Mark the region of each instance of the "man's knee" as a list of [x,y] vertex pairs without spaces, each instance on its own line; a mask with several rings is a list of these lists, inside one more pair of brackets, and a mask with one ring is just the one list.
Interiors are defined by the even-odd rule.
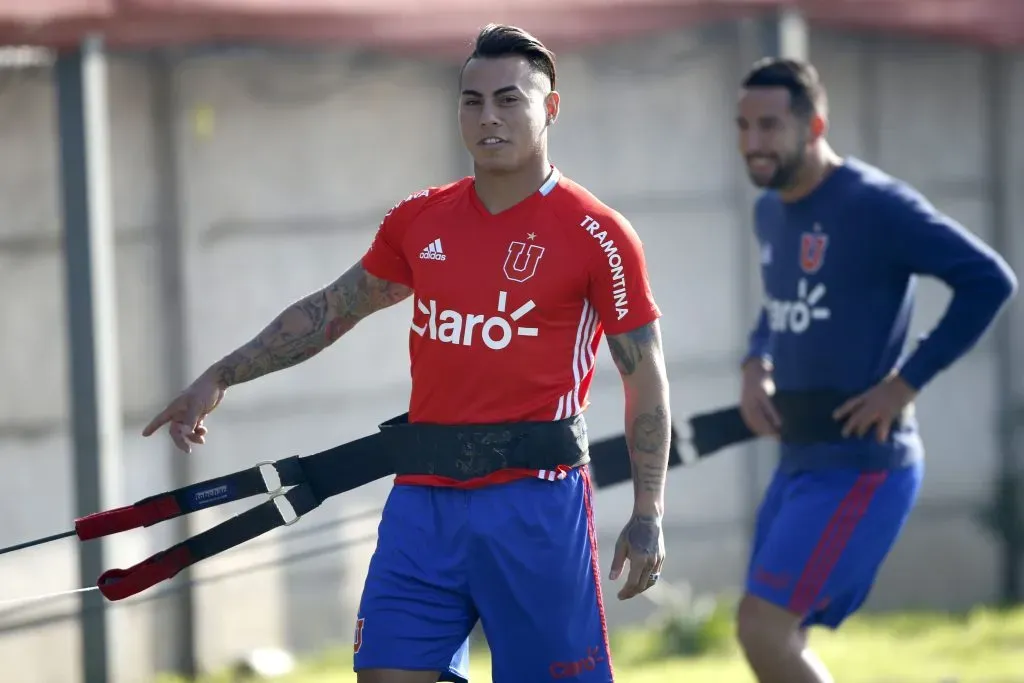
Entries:
[[801,617],[754,595],[746,594],[740,602],[736,619],[737,638],[748,655],[781,650],[792,650],[798,653],[806,644],[806,634],[801,625]]
[[391,669],[368,669],[357,671],[357,683],[436,683],[441,672],[399,670]]

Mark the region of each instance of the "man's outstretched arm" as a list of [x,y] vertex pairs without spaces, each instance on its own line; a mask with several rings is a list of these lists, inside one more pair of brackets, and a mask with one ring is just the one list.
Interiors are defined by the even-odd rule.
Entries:
[[283,311],[252,340],[215,363],[153,418],[143,431],[143,436],[150,436],[164,424],[171,424],[170,435],[176,446],[184,452],[191,452],[191,444],[205,444],[207,430],[203,420],[221,403],[227,388],[297,364],[312,357],[330,345],[354,327],[358,322],[376,311],[393,305],[408,297],[412,290],[407,286],[380,279],[368,273],[358,262],[334,282],[294,303]]
[[630,560],[629,580],[619,593],[620,598],[629,598],[647,589],[650,574],[659,572],[664,558],[662,524],[671,432],[671,415],[668,383],[662,347],[659,322],[655,321],[629,332],[608,337],[609,350],[622,378],[625,395],[625,430],[630,453],[634,492],[634,510],[617,543],[611,578],[615,580],[621,572],[625,558]]
[[207,372],[223,388],[253,380],[267,374],[293,366],[314,356],[332,344],[370,314],[400,302],[413,292],[409,287],[377,278],[366,271],[358,262],[332,283],[294,303],[283,311],[254,338],[213,365]]

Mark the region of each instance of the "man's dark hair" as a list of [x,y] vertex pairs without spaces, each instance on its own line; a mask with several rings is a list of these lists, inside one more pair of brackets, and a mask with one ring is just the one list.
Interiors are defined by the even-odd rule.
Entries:
[[806,62],[793,59],[775,58],[765,58],[755,63],[742,82],[743,88],[767,88],[778,87],[785,88],[790,94],[790,107],[795,115],[805,120],[809,119],[814,113],[827,114],[827,99],[824,87],[814,66]]
[[463,66],[473,59],[499,58],[513,56],[524,57],[532,69],[547,76],[554,90],[556,81],[555,55],[536,38],[521,28],[507,25],[489,24],[482,29],[477,36],[473,51],[469,56]]

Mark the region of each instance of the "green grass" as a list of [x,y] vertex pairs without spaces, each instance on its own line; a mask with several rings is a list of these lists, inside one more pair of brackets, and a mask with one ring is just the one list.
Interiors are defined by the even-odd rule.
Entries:
[[[953,615],[919,613],[858,617],[847,623],[839,633],[814,632],[811,644],[839,682],[854,683],[1024,683],[1024,608],[1010,611],[979,609],[967,614]],[[651,683],[675,680],[690,683],[755,683],[731,639],[732,627],[724,611],[698,625],[676,622],[674,637],[666,638],[666,630],[616,633],[611,647],[618,680],[634,683]],[[349,648],[305,662],[294,674],[274,680],[278,683],[355,683]],[[479,646],[472,668],[472,683],[490,683],[489,661]],[[229,674],[201,678],[200,683],[234,683]],[[675,652],[701,650],[705,654],[682,656],[665,654],[674,648]],[[175,678],[164,678],[160,683],[171,683]]]

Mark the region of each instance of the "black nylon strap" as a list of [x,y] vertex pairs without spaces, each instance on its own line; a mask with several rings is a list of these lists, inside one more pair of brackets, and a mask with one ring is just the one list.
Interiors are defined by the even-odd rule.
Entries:
[[[591,464],[591,478],[597,489],[613,486],[633,479],[632,462],[629,453],[629,447],[625,436],[617,436],[595,442],[590,446]],[[673,424],[671,431],[668,467],[670,469],[684,464],[680,449],[683,447],[683,441]]]
[[374,434],[329,449],[316,454],[298,458],[297,463],[312,494],[321,501],[396,473],[391,456],[385,449],[385,441],[380,434]]
[[[810,391],[779,391],[771,399],[782,421],[780,440],[785,443],[803,444],[839,441],[846,439],[842,434],[843,423],[833,418],[833,412],[851,398],[853,394],[828,390]],[[738,405],[692,416],[689,420],[692,432],[691,442],[700,458],[720,450],[757,438],[743,420]],[[911,406],[896,419],[894,426],[905,424],[913,410]]]
[[183,515],[213,506],[244,499],[256,495],[267,493],[267,488],[260,467],[258,466],[210,479],[139,500],[133,505],[141,507],[160,499],[172,497],[180,510],[179,515]]
[[[274,462],[282,486],[292,488],[175,545],[151,558],[151,562],[160,562],[162,558],[173,558],[178,569],[196,563],[253,539],[279,527],[289,525],[317,507],[326,499],[384,477],[394,470],[383,448],[384,439],[378,433],[327,450],[311,456],[293,456]],[[175,492],[187,496],[190,489],[206,490],[212,487],[228,486],[232,494],[212,504],[221,504],[246,497],[237,493],[266,493],[265,480],[258,466],[204,482]],[[282,512],[277,501],[279,497],[285,499],[293,512]],[[253,492],[258,478],[258,489]]]
[[291,515],[282,512],[275,499],[268,500],[182,542],[188,549],[193,563],[200,561],[255,538],[276,528],[292,524],[304,515],[319,506],[322,501],[315,496],[307,484],[303,484],[292,489],[279,497],[286,499],[293,511]]
[[692,433],[691,442],[699,457],[703,457],[722,449],[754,439],[756,435],[749,429],[742,417],[738,407],[732,407],[694,415],[689,420]]

